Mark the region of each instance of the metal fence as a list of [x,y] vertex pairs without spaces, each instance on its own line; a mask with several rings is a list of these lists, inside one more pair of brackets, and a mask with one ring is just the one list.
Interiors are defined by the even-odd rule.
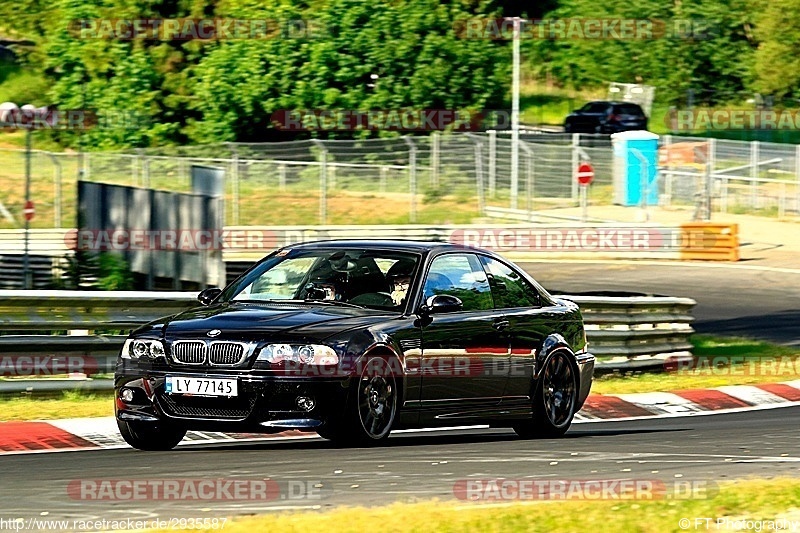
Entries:
[[800,145],[677,137],[664,136],[660,153],[660,166],[662,202],[668,204],[677,203],[697,205],[699,210],[723,213],[754,214],[783,217],[800,214]]
[[[310,140],[276,143],[231,143],[139,150],[134,153],[93,152],[79,153],[32,152],[32,191],[37,211],[33,228],[75,227],[77,178],[95,181],[181,192],[190,192],[192,165],[218,167],[226,173],[226,225],[271,225],[401,223],[463,223],[487,214],[486,207],[517,208],[530,211],[577,205],[579,195],[573,172],[581,161],[591,162],[596,174],[588,196],[593,205],[611,205],[613,197],[613,150],[608,136],[577,134],[521,134],[517,186],[512,188],[511,138],[503,131],[360,140]],[[800,158],[798,145],[663,136],[661,140],[658,182],[661,205],[696,205],[700,211],[764,214],[775,217],[800,214]],[[11,228],[21,226],[24,200],[24,150],[2,149],[0,155],[0,227]]]

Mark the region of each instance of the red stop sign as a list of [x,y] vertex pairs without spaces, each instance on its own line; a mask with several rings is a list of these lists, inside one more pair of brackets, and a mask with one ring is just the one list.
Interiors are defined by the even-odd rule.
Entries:
[[594,171],[592,166],[588,163],[583,163],[578,166],[576,177],[580,185],[589,185],[592,181],[594,177]]
[[23,211],[26,220],[29,221],[33,219],[35,214],[34,203],[30,200],[25,203],[25,205]]

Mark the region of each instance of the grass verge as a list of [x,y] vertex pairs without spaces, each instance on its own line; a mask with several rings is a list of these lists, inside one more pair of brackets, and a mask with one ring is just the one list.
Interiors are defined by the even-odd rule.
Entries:
[[[485,532],[566,532],[605,531],[650,533],[706,529],[706,523],[699,519],[710,517],[709,530],[757,530],[753,528],[736,528],[736,521],[770,521],[783,520],[800,522],[800,480],[785,478],[770,480],[749,480],[723,485],[717,495],[706,499],[642,501],[623,500],[539,502],[518,502],[490,505],[466,502],[457,503],[433,501],[410,504],[399,503],[383,507],[369,508],[340,508],[323,512],[282,513],[234,520],[225,525],[225,533],[243,533],[253,531],[290,531],[295,532],[318,531],[355,532],[367,531],[381,523],[381,531],[394,532],[404,531],[447,532],[480,531]],[[727,520],[734,525],[717,529],[717,519]],[[765,524],[759,531],[769,529]]]
[[800,379],[800,350],[794,348],[746,338],[724,337],[705,335],[693,335],[691,341],[694,346],[693,352],[698,361],[696,368],[680,367],[671,372],[653,373],[642,372],[597,376],[593,384],[592,392],[598,394],[617,394],[651,392],[692,389],[712,388],[729,385],[740,385],[789,381]]
[[46,399],[26,397],[20,398],[0,399],[0,421],[50,420],[54,419],[96,417],[113,416],[113,395],[112,391],[87,394],[78,392],[69,391],[62,393],[59,397]]

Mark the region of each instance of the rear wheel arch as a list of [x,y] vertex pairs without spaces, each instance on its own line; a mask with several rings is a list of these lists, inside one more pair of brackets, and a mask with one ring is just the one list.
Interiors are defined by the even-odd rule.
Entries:
[[[579,408],[578,401],[578,393],[580,389],[580,376],[576,357],[568,345],[558,343],[542,355],[541,363],[537,363],[537,373],[531,384],[532,417],[518,422],[513,427],[519,436],[526,438],[542,437],[549,438],[562,436],[569,428]],[[564,389],[555,384],[555,388],[546,388],[548,379],[545,371],[548,366],[555,369],[555,374],[551,374],[550,380],[568,370],[566,382],[563,383]],[[563,367],[562,361],[566,361],[567,367]],[[568,405],[568,410],[563,409]],[[551,420],[555,416],[556,420]]]
[[549,355],[557,351],[565,351],[568,355],[572,363],[577,367],[577,361],[574,350],[570,346],[566,339],[560,333],[552,333],[545,338],[536,357],[536,369],[535,378],[538,380],[541,370],[545,362]]

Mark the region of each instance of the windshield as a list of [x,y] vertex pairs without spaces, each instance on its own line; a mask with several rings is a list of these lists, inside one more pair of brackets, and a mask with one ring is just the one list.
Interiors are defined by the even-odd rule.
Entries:
[[605,102],[590,102],[583,106],[579,111],[586,113],[605,113],[608,109],[609,105]]
[[264,262],[236,283],[225,290],[222,301],[274,301],[278,300],[309,301],[349,304],[378,309],[400,310],[405,306],[406,300],[419,259],[418,255],[404,252],[356,249],[316,250],[281,252]]

